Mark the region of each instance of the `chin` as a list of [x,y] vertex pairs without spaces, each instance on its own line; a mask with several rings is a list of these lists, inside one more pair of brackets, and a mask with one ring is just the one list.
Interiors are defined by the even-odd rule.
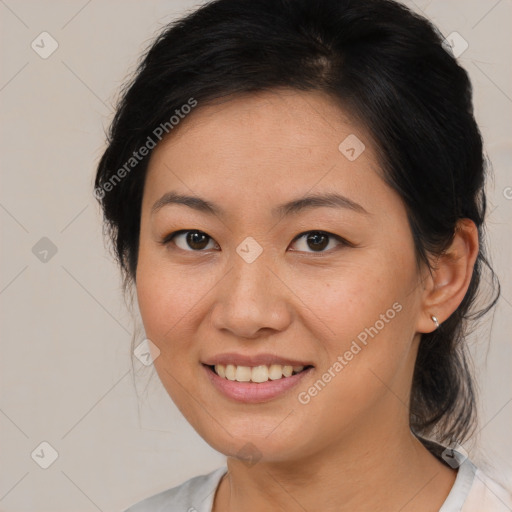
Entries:
[[279,433],[275,427],[282,419],[281,417],[270,429],[266,423],[259,434],[254,432],[257,423],[248,431],[242,427],[237,428],[233,426],[224,429],[215,423],[215,427],[210,424],[200,426],[192,425],[198,433],[212,448],[228,457],[246,461],[248,465],[258,462],[282,462],[299,459],[305,455],[305,447],[308,443],[297,434],[284,431]]

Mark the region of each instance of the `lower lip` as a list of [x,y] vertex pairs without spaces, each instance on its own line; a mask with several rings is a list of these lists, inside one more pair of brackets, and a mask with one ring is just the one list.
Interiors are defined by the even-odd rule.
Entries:
[[312,367],[292,376],[260,383],[232,381],[218,376],[209,366],[202,364],[205,370],[209,379],[216,388],[226,396],[239,402],[248,403],[259,403],[271,400],[283,394],[299,384],[314,368]]

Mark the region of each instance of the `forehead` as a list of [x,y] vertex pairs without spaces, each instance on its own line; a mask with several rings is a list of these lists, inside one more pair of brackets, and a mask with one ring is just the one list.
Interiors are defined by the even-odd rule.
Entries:
[[[376,186],[378,167],[373,145],[365,129],[351,119],[333,100],[323,93],[286,90],[262,92],[227,98],[208,105],[198,105],[154,150],[149,163],[144,194],[152,199],[166,190],[179,188],[182,193],[194,192],[203,196],[213,194],[220,202],[233,194],[243,194],[249,202],[254,202],[256,197],[261,200],[282,199],[284,192],[292,198],[314,188],[326,189],[363,190],[362,183],[370,179],[366,186]],[[354,146],[354,151],[361,152],[355,159],[350,159],[343,152],[348,144]]]
[[218,145],[219,150],[229,148],[234,157],[242,148],[234,146],[243,140],[245,152],[258,153],[258,149],[276,147],[291,148],[299,152],[318,147],[332,147],[336,150],[344,135],[357,134],[369,145],[370,141],[365,129],[350,116],[327,95],[318,91],[305,92],[287,89],[273,90],[225,97],[204,105],[198,104],[156,148],[154,154],[162,152],[173,147],[184,150],[183,144],[189,146],[190,152],[194,153],[200,146],[211,147]]

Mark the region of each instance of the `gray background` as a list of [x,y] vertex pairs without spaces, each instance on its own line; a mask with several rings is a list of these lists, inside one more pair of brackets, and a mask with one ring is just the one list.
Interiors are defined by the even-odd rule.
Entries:
[[[100,212],[92,195],[94,169],[104,148],[104,129],[109,125],[120,86],[134,69],[140,54],[162,26],[200,3],[190,1],[92,0],[0,0],[1,67],[0,71],[1,153],[0,219],[2,226],[0,293],[1,308],[0,409],[0,511],[119,511],[144,497],[222,465],[226,458],[212,449],[192,430],[168,397],[153,370],[135,360],[134,374],[130,359],[130,340],[136,327],[136,340],[145,339],[137,317],[135,325],[122,297],[118,270],[103,243]],[[512,195],[511,155],[512,83],[510,70],[512,1],[419,0],[406,3],[435,22],[446,36],[456,30],[470,46],[459,58],[473,81],[476,113],[496,177],[488,183],[489,203],[488,229],[492,260],[504,290],[494,314],[486,317],[472,343],[480,395],[481,420],[477,446],[464,445],[473,459],[502,481],[512,485],[512,405],[511,360],[512,300],[511,251]],[[44,30],[50,33],[60,46],[45,60],[30,45]],[[43,469],[37,462],[50,461],[51,450],[38,445],[46,440],[59,455],[50,467]]]

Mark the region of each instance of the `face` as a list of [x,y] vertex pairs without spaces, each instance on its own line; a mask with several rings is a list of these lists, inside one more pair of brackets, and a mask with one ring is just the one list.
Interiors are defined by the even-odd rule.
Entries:
[[[360,435],[374,440],[376,432],[408,426],[407,403],[418,338],[416,328],[420,305],[420,290],[412,237],[401,198],[383,182],[373,144],[363,129],[325,95],[316,92],[276,91],[237,97],[221,104],[197,107],[170,136],[155,148],[148,167],[143,199],[136,285],[138,302],[147,337],[161,350],[154,364],[162,382],[174,402],[198,433],[215,449],[234,458],[248,445],[264,460],[292,460],[328,450]],[[263,382],[236,382],[215,375],[207,364],[235,364],[234,377],[242,379],[266,380],[265,368],[279,373],[282,367],[268,365],[305,366],[304,372]],[[168,194],[201,198],[192,202],[172,201]],[[330,194],[331,202],[302,199]]]

